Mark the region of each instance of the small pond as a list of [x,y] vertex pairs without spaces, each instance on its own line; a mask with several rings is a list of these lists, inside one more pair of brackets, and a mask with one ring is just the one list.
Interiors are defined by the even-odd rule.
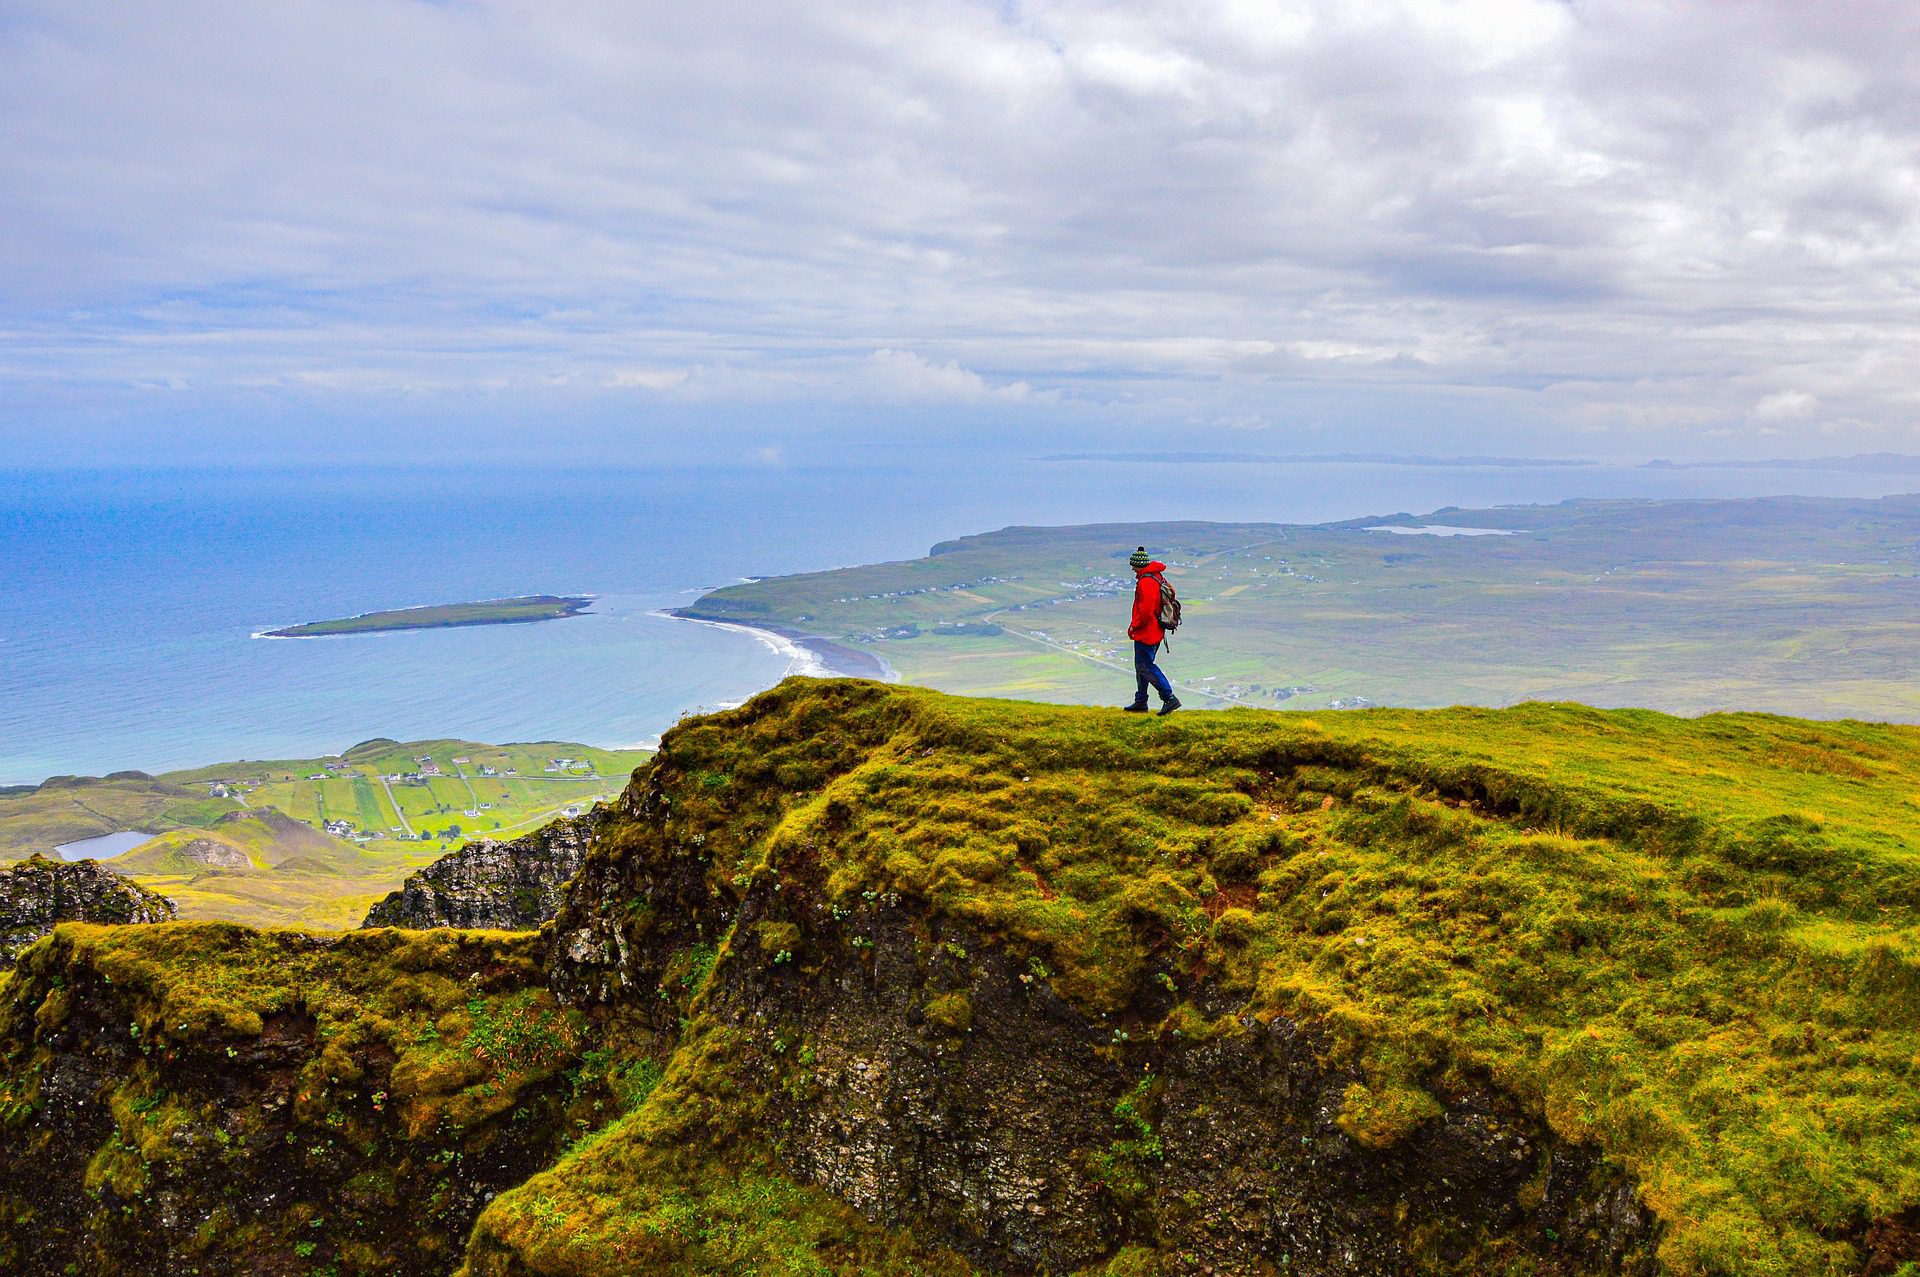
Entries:
[[128,851],[156,836],[150,833],[135,831],[128,831],[98,836],[56,846],[55,851],[62,858],[68,861],[87,859],[105,860]]

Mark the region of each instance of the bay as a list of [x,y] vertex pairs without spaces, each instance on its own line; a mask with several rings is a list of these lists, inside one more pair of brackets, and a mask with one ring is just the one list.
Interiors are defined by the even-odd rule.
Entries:
[[[575,741],[612,747],[650,742],[682,715],[742,700],[796,668],[795,658],[741,631],[669,620],[658,613],[735,579],[918,556],[938,541],[1003,526],[1183,519],[1315,521],[1587,497],[1879,496],[1913,489],[1914,474],[1803,470],[1223,462],[1061,461],[901,453],[854,465],[623,469],[443,468],[0,470],[0,783],[32,783],[54,774],[170,769],[230,759],[314,756],[373,737]],[[302,640],[255,639],[264,629],[374,610],[536,593],[596,595],[590,613],[563,621]]]

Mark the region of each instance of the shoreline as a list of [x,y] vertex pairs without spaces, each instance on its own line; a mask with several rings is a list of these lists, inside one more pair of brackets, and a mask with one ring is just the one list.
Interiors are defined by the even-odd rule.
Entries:
[[752,636],[776,653],[789,659],[788,675],[800,674],[809,677],[848,677],[900,682],[897,672],[879,657],[820,636],[808,634],[776,623],[759,624],[716,619],[691,613],[688,609],[669,609],[654,613],[664,617],[743,632]]

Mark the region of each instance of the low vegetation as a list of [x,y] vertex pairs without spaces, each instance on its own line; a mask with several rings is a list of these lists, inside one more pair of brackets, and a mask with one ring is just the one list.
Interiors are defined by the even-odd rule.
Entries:
[[[1365,703],[1407,706],[1498,705],[1534,698],[1701,713],[1735,706],[1811,716],[1920,721],[1920,640],[1910,622],[1920,593],[1920,496],[1875,500],[1589,501],[1391,516],[1326,525],[1180,523],[1008,529],[943,543],[919,559],[758,580],[711,591],[687,611],[714,620],[784,625],[881,656],[909,682],[967,694],[1116,705],[1133,688],[1125,626],[1132,583],[1125,556],[1140,541],[1167,561],[1188,617],[1162,663],[1189,704],[1319,709]],[[1481,528],[1507,535],[1443,536],[1370,531],[1377,525]]]
[[107,862],[111,868],[174,900],[183,918],[331,928],[354,927],[372,903],[397,887],[407,875],[477,838],[512,838],[530,832],[571,808],[584,810],[616,793],[649,751],[607,750],[556,741],[495,746],[449,738],[406,742],[378,739],[320,758],[236,761],[153,776],[128,771],[107,778],[57,777],[40,786],[0,794],[0,861],[53,852],[57,844],[133,829],[160,836]]
[[[1105,712],[953,698],[912,689],[790,683],[741,709],[686,724],[666,740],[654,776],[670,796],[674,840],[704,845],[713,893],[740,895],[757,880],[817,874],[839,917],[880,895],[917,900],[1012,949],[1074,1006],[1121,1022],[1149,984],[1175,992],[1174,1006],[1143,1035],[1232,1035],[1243,1018],[1293,1017],[1321,1031],[1330,1057],[1357,1070],[1341,1126],[1366,1145],[1391,1147],[1453,1092],[1490,1082],[1631,1172],[1665,1229],[1660,1256],[1672,1273],[1804,1274],[1858,1272],[1864,1232],[1920,1203],[1920,923],[1920,856],[1910,842],[1920,784],[1920,730],[1730,714],[1695,720],[1569,705],[1433,712],[1373,711],[1316,718],[1242,711],[1139,722]],[[633,1246],[659,1206],[628,1202],[611,1159],[656,1156],[648,1122],[680,1120],[663,1112],[630,1120],[639,1137],[581,1149],[545,1183],[550,1219],[535,1250]],[[764,929],[720,961],[809,961]],[[482,1223],[505,1233],[532,1226],[530,1189],[518,1190]],[[1151,1154],[1146,1135],[1124,1120],[1116,1176]],[[1234,991],[1234,1014],[1207,1015],[1201,989]],[[699,1085],[670,1073],[656,1106]],[[747,1089],[705,1111],[733,1114]],[[550,1271],[602,1271],[570,1260]]]
[[[365,1121],[376,1059],[392,1052],[381,1101],[408,1141],[509,1118],[537,1089],[573,1079],[538,1111],[569,1136],[480,1212],[464,1260],[467,1277],[649,1272],[960,1273],[971,1270],[936,1231],[876,1226],[790,1171],[796,1129],[781,1122],[813,1085],[814,1042],[754,1017],[754,990],[879,958],[940,973],[914,1005],[914,1052],[938,1060],[966,1050],[982,1024],[985,962],[1080,1015],[1125,1084],[1088,1098],[1098,1126],[1083,1163],[1130,1219],[1190,1208],[1153,1199],[1192,1126],[1167,1121],[1153,1050],[1232,1041],[1266,1023],[1301,1025],[1335,1074],[1338,1134],[1360,1149],[1394,1151],[1462,1095],[1499,1093],[1565,1145],[1597,1150],[1653,1214],[1665,1273],[1766,1277],[1903,1271],[1920,1182],[1920,885],[1920,728],[1738,714],[1689,719],[1571,705],[1310,715],[1240,711],[1139,721],[1107,711],[978,700],[860,682],[792,680],[744,706],[677,727],[598,843],[555,930],[545,979],[592,1015],[557,1004],[534,973],[538,940],[440,934],[314,940],[224,927],[67,928],[29,954],[0,1012],[0,1044],[34,1040],[28,1021],[62,1022],[87,980],[109,980],[143,1053],[114,1094],[115,1139],[88,1176],[117,1202],[138,1198],[181,1123],[225,1119],[167,1108],[169,1051],[244,1048],[290,1007],[315,1017],[315,1053],[301,1065],[301,1122]],[[1198,1272],[1207,1263],[1135,1237],[1090,1272]],[[41,1100],[42,1058],[11,1057],[0,1112],[19,1123]],[[1503,1274],[1562,1273],[1550,1237],[1496,1250]],[[639,984],[583,984],[593,934]]]
[[301,624],[269,632],[268,638],[322,637],[407,630],[541,621],[576,616],[591,606],[592,598],[538,595],[465,603],[424,606],[367,613],[345,618]]

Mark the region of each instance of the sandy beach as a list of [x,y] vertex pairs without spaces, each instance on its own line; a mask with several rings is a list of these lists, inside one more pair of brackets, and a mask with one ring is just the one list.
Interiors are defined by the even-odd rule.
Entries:
[[749,634],[775,652],[789,660],[787,674],[811,677],[856,677],[891,682],[899,681],[897,673],[881,658],[816,635],[810,635],[781,626],[745,624],[733,621],[719,621],[688,614],[685,610],[676,609],[657,613],[666,617]]

